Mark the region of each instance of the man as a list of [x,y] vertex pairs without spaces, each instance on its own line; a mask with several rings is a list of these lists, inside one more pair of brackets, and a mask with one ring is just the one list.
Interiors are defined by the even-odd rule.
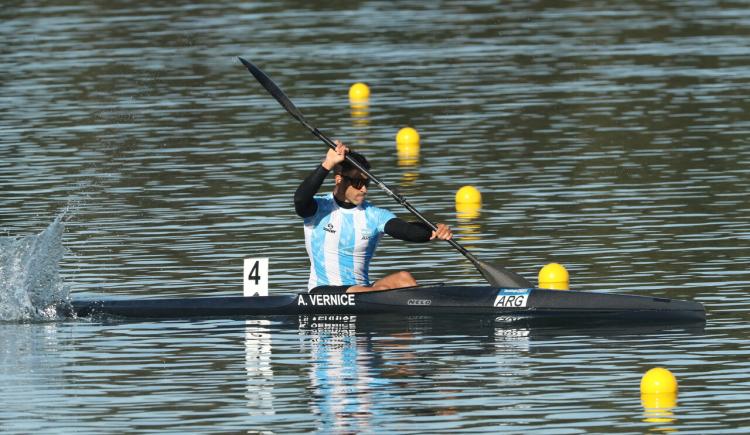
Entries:
[[[336,149],[329,149],[323,162],[300,185],[294,195],[295,210],[304,220],[305,242],[311,265],[308,286],[311,293],[355,293],[414,286],[418,284],[410,272],[402,271],[393,273],[371,283],[368,276],[369,266],[378,242],[384,233],[405,241],[424,242],[435,239],[447,240],[453,236],[449,226],[438,224],[435,232],[422,223],[410,223],[398,218],[388,210],[376,207],[365,200],[370,180],[345,158],[347,153],[363,167],[369,170],[369,162],[360,154],[351,151],[340,141],[336,141]],[[333,192],[325,195],[316,195],[326,177],[333,169],[335,186]]]

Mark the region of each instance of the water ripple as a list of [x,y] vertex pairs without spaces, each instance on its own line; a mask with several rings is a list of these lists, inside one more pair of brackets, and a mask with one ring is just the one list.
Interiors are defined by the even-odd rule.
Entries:
[[[548,2],[360,2],[349,4],[185,2],[170,5],[109,1],[92,6],[33,2],[8,4],[0,14],[2,82],[0,133],[0,225],[5,255],[46,229],[62,208],[73,207],[62,242],[69,252],[34,256],[51,261],[73,296],[150,297],[240,294],[243,257],[270,257],[272,292],[289,293],[305,288],[308,268],[301,225],[291,206],[295,185],[322,159],[325,148],[291,119],[242,68],[235,56],[252,58],[280,84],[316,127],[368,154],[375,172],[429,217],[452,225],[459,241],[483,260],[504,265],[534,280],[539,267],[552,260],[567,265],[575,289],[693,299],[707,304],[709,320],[705,331],[549,331],[500,326],[439,328],[440,322],[413,319],[397,328],[359,323],[336,329],[300,327],[299,320],[249,324],[233,321],[129,323],[91,321],[1,325],[0,422],[9,433],[79,431],[240,432],[469,432],[552,433],[678,431],[688,433],[741,432],[748,406],[745,332],[750,308],[748,264],[750,164],[747,111],[749,11],[743,5],[705,1],[583,5]],[[419,279],[482,284],[475,269],[447,244],[408,244],[385,238],[373,263],[372,277],[407,268]],[[678,405],[659,423],[645,415],[636,386],[643,371],[654,365],[667,365],[681,380]],[[454,192],[467,183],[481,190],[484,204],[475,219],[461,218],[454,209]],[[399,162],[393,141],[397,130],[406,125],[417,127],[422,138],[419,156]],[[361,79],[374,91],[365,117],[348,107],[347,87]],[[392,200],[373,189],[370,199],[407,217]],[[27,419],[44,408],[45,418]]]

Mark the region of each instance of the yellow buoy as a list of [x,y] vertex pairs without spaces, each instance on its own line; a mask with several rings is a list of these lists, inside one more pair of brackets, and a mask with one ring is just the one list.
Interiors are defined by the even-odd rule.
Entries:
[[455,196],[455,200],[456,204],[481,204],[482,200],[480,191],[473,186],[467,185],[460,188],[457,192]]
[[569,290],[569,275],[565,267],[557,263],[551,263],[546,265],[539,271],[538,278],[538,288],[560,290]]
[[419,134],[414,128],[408,127],[404,127],[398,131],[396,138],[397,145],[419,144],[420,138]]
[[355,102],[363,102],[368,100],[370,95],[370,89],[365,83],[357,82],[350,87],[349,92],[349,97],[350,101]]
[[653,394],[676,393],[678,389],[676,378],[668,369],[657,367],[647,371],[642,378],[640,386],[641,392],[643,394]]
[[641,394],[641,402],[644,409],[644,421],[650,423],[658,423],[662,424],[667,423],[672,423],[675,419],[673,411],[677,403],[677,393],[663,393],[659,394]]

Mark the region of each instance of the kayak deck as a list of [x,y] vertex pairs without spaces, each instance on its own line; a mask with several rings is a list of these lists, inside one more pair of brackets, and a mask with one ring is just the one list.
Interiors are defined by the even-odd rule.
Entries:
[[432,286],[353,294],[315,294],[303,293],[286,295],[243,297],[197,297],[191,298],[104,300],[73,300],[72,305],[73,312],[80,317],[103,315],[132,318],[165,318],[239,317],[316,314],[367,314],[390,313],[434,315],[439,314],[455,314],[592,321],[705,322],[704,306],[696,302],[655,297],[587,292],[534,289],[501,289],[484,286]]

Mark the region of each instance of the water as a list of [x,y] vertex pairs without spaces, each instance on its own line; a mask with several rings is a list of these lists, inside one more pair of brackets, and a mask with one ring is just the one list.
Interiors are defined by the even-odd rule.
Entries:
[[[0,241],[1,245],[0,426],[4,433],[239,432],[374,432],[639,433],[675,430],[681,433],[744,433],[748,417],[747,343],[750,225],[750,176],[747,7],[744,3],[700,1],[610,5],[549,2],[413,2],[285,3],[187,2],[155,7],[148,2],[102,2],[74,5],[39,1],[7,4],[0,13],[0,65]],[[240,294],[243,257],[270,257],[272,293],[290,293],[305,287],[308,273],[301,226],[290,204],[295,185],[323,156],[324,148],[280,108],[240,65],[235,56],[249,57],[277,81],[315,126],[367,154],[377,175],[430,217],[453,226],[457,239],[482,260],[501,264],[535,281],[536,270],[552,260],[567,265],[575,289],[698,300],[708,307],[706,329],[579,330],[454,323],[448,319],[370,319],[334,323],[295,319],[125,322],[60,319],[44,310],[50,301],[89,297],[203,296]],[[483,282],[474,268],[446,244],[417,245],[384,239],[370,273],[374,277],[404,267],[421,279],[473,284]],[[654,365],[670,368],[681,382],[677,405],[656,418],[645,410],[637,388],[641,374]],[[453,208],[454,191],[468,183],[483,192],[483,206],[477,218],[462,219]],[[394,134],[406,124],[419,129],[423,142],[417,160],[397,158]],[[367,81],[373,92],[367,111],[351,109],[345,92],[354,81]],[[372,190],[371,201],[405,215],[384,194]],[[39,266],[16,268],[10,279],[5,266],[30,261]],[[65,223],[57,218],[65,207],[74,209]],[[11,281],[36,276],[19,287]]]
[[69,290],[59,277],[58,265],[65,252],[62,242],[63,222],[65,215],[61,213],[41,234],[20,238],[0,237],[0,321],[34,321],[53,320],[66,315],[62,313],[58,314],[58,308],[63,310],[69,301]]

